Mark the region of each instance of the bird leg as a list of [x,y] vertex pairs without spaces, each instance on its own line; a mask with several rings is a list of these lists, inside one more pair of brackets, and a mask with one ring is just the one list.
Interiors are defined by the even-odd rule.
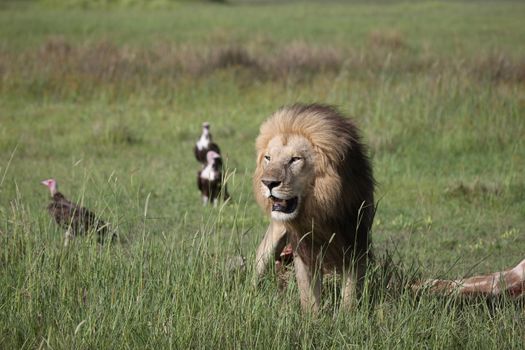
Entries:
[[69,245],[69,241],[73,238],[73,235],[71,233],[71,228],[68,228],[65,233],[64,246],[65,247],[67,247]]

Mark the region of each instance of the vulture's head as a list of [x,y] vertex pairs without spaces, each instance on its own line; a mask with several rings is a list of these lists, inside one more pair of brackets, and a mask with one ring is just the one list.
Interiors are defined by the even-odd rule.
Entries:
[[220,171],[222,166],[222,160],[221,155],[214,151],[208,151],[206,155],[207,159],[207,164],[217,171]]
[[202,125],[202,135],[204,136],[211,137],[210,132],[210,124],[207,122],[203,122]]
[[214,151],[208,151],[206,155],[207,159],[207,163],[211,165],[212,164],[214,164],[216,160],[221,158],[220,154]]
[[51,196],[53,196],[57,193],[58,189],[58,187],[57,183],[55,179],[49,179],[41,182],[41,184],[46,186],[50,190]]

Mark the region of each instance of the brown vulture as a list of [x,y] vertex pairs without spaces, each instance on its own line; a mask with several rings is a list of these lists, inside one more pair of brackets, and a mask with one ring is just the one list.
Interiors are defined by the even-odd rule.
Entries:
[[[206,165],[197,173],[197,184],[202,196],[203,204],[205,205],[212,201],[215,207],[216,206],[220,196],[222,187],[222,159],[219,153],[212,151],[208,151],[206,155]],[[224,201],[230,197],[227,191],[226,185],[224,185],[223,194]]]
[[[109,225],[99,218],[89,210],[74,203],[65,198],[63,194],[58,191],[58,185],[55,179],[50,179],[40,182],[50,190],[52,202],[47,207],[49,213],[59,225],[66,229],[64,245],[67,246],[70,239],[78,235],[85,234],[92,231],[97,233],[97,241],[102,244],[109,231]],[[115,239],[114,234],[111,239]]]
[[212,141],[212,136],[210,132],[210,125],[207,121],[202,124],[202,134],[197,142],[194,147],[194,153],[197,160],[204,165],[207,165],[207,155],[208,151],[213,151],[220,155],[221,154],[220,149],[217,144]]

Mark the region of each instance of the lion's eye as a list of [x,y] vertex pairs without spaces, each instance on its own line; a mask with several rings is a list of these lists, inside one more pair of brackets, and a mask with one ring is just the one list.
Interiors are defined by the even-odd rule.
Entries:
[[270,161],[271,157],[269,155],[265,155],[264,157],[266,161]]
[[292,157],[290,161],[290,165],[291,164],[299,161],[303,158],[299,157]]

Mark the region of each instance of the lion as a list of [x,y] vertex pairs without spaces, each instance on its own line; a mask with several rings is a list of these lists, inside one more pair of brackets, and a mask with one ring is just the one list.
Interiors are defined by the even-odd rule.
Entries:
[[293,249],[293,260],[297,284],[300,294],[301,308],[318,312],[320,305],[322,278],[323,273],[334,272],[341,274],[343,283],[342,290],[343,306],[352,307],[360,294],[367,265],[372,258],[370,231],[375,213],[374,194],[375,182],[370,161],[358,130],[354,123],[331,106],[316,104],[295,104],[278,110],[261,125],[259,135],[256,140],[257,161],[253,179],[253,188],[257,202],[271,220],[265,235],[256,252],[256,276],[258,281],[265,272],[269,264],[276,260],[285,246],[290,242]]

